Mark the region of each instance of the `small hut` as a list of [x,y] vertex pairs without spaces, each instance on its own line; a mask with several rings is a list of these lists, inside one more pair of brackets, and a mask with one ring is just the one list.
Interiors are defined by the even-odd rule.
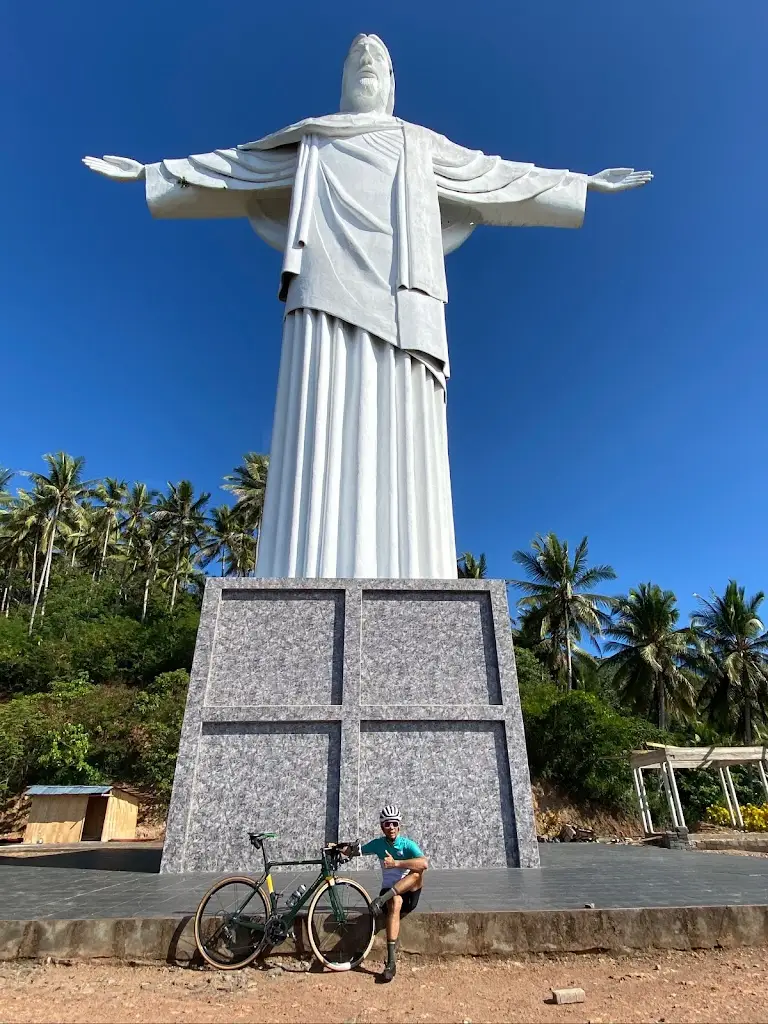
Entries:
[[130,840],[135,838],[139,801],[135,794],[123,788],[109,785],[99,786],[38,786],[30,786],[25,793],[31,800],[30,813],[23,840],[25,844],[60,843],[72,843],[82,841],[107,841],[115,839]]

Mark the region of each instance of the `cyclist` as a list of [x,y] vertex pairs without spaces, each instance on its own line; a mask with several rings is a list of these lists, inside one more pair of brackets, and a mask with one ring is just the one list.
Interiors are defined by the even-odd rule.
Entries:
[[362,846],[361,855],[376,855],[381,860],[382,874],[382,886],[379,896],[373,899],[371,908],[377,917],[386,909],[387,962],[380,976],[381,982],[390,982],[396,974],[396,953],[401,917],[414,910],[418,904],[423,884],[423,873],[428,869],[428,861],[417,844],[400,833],[401,814],[396,805],[387,805],[381,810],[379,818],[382,836],[374,839]]

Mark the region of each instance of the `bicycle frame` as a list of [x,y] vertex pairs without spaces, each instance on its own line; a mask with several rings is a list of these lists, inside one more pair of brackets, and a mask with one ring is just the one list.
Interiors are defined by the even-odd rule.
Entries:
[[[266,851],[262,843],[262,851],[264,862],[264,872],[257,880],[257,886],[266,885],[270,906],[270,917],[278,914],[278,901],[281,893],[275,893],[271,871],[275,867],[295,867],[315,865],[320,866],[321,870],[317,878],[292,906],[288,907],[279,916],[287,930],[291,929],[297,917],[302,909],[327,881],[330,885],[330,901],[337,923],[345,923],[346,916],[334,893],[335,870],[324,850],[320,859],[306,859],[294,861],[267,861]],[[238,919],[255,894],[251,893],[239,908],[234,916],[247,927],[254,927],[247,922]]]

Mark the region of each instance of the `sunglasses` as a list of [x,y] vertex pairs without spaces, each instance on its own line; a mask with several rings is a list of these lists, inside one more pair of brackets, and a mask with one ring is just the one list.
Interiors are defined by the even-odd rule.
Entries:
[[399,828],[400,823],[395,821],[385,821],[381,823],[381,828],[385,828],[393,826]]

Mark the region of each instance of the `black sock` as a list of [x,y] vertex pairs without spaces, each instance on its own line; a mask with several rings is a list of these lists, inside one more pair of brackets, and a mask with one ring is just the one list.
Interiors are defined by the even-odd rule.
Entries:
[[387,967],[394,966],[396,961],[396,954],[397,940],[387,940]]

